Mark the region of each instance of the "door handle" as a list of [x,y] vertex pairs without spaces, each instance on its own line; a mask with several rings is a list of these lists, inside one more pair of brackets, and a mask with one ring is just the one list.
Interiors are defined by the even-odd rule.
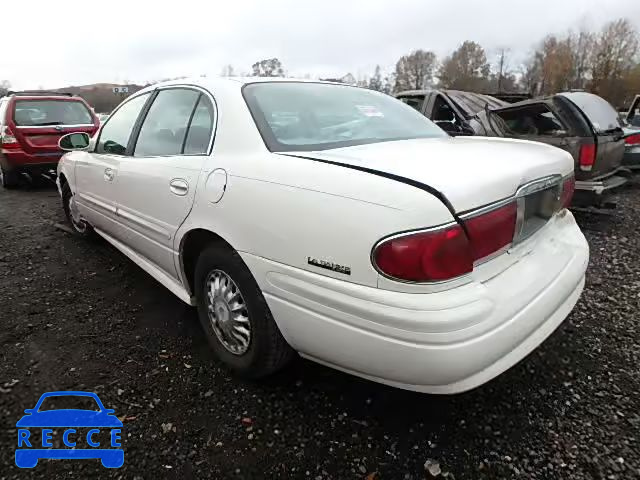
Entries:
[[187,181],[183,179],[172,179],[169,184],[171,192],[179,196],[185,196],[188,192],[189,187]]
[[114,170],[110,168],[106,168],[104,171],[104,180],[107,181],[113,181],[115,175],[115,171]]

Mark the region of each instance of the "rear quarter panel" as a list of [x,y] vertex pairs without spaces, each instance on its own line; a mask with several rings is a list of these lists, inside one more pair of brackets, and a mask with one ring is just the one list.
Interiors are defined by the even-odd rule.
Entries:
[[[342,280],[370,286],[378,286],[378,274],[372,265],[370,256],[373,246],[382,238],[394,233],[448,223],[454,220],[447,207],[429,193],[395,181],[340,167],[282,155],[265,154],[242,158],[217,156],[210,158],[198,186],[198,193],[191,213],[178,233],[177,243],[191,229],[204,228],[218,234],[237,250],[280,263]],[[226,190],[219,203],[212,203],[206,196],[206,179],[215,168],[224,168],[228,173]],[[309,257],[350,268],[350,275],[309,265]]]

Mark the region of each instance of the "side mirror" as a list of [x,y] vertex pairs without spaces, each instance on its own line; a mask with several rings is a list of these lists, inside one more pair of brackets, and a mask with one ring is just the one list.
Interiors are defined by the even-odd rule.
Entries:
[[89,145],[90,139],[89,135],[86,133],[71,133],[64,135],[59,139],[58,144],[59,148],[64,151],[82,151],[87,149]]
[[29,414],[33,414],[35,410],[36,409],[26,409],[25,408],[24,413]]

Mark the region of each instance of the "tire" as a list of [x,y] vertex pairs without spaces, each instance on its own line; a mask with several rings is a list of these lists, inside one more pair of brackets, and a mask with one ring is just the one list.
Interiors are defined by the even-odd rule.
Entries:
[[82,219],[74,220],[72,213],[72,200],[73,194],[67,182],[65,183],[61,187],[63,208],[68,221],[74,233],[78,236],[86,238],[93,238],[95,234],[91,225]]
[[[198,314],[200,321],[215,355],[232,371],[244,377],[259,378],[267,376],[283,368],[294,357],[294,352],[284,339],[274,320],[264,297],[251,273],[237,252],[227,246],[214,244],[205,249],[199,256],[195,271],[195,284]],[[220,280],[219,284],[224,285],[225,276],[233,282],[227,285],[232,294],[236,290],[240,295],[234,294],[227,306],[236,307],[233,312],[227,310],[228,318],[237,314],[242,318],[246,316],[249,334],[248,345],[241,345],[234,353],[224,344],[225,337],[233,337],[222,332],[224,325],[235,325],[244,329],[247,323],[233,323],[216,322],[215,317],[224,319],[224,311],[219,315],[215,315],[219,308],[225,309],[220,304],[222,297],[217,297],[217,303],[213,303],[212,314],[214,321],[210,320],[209,307],[210,291],[215,291],[216,279]],[[246,335],[240,335],[236,329],[235,339],[244,338],[246,343]],[[219,325],[216,332],[215,324]],[[237,307],[243,304],[245,308]]]
[[0,183],[4,189],[13,189],[18,187],[20,182],[20,177],[17,172],[8,170],[0,166]]

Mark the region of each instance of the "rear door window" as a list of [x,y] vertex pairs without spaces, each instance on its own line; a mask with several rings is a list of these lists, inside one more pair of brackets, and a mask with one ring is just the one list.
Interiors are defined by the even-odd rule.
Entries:
[[93,118],[88,108],[83,102],[75,100],[18,100],[15,102],[14,117],[14,121],[17,126],[35,127],[44,126],[71,125],[93,125]]
[[176,155],[181,154],[187,133],[188,125],[200,96],[200,92],[190,89],[174,88],[160,91],[151,106],[140,130],[134,153],[135,157]]
[[188,155],[207,154],[212,133],[214,118],[214,111],[213,106],[210,101],[205,95],[201,95],[197,106],[190,123],[185,142],[183,153]]
[[567,129],[559,118],[543,103],[536,103],[516,108],[494,112],[502,121],[508,132],[519,136],[561,136],[567,134]]

